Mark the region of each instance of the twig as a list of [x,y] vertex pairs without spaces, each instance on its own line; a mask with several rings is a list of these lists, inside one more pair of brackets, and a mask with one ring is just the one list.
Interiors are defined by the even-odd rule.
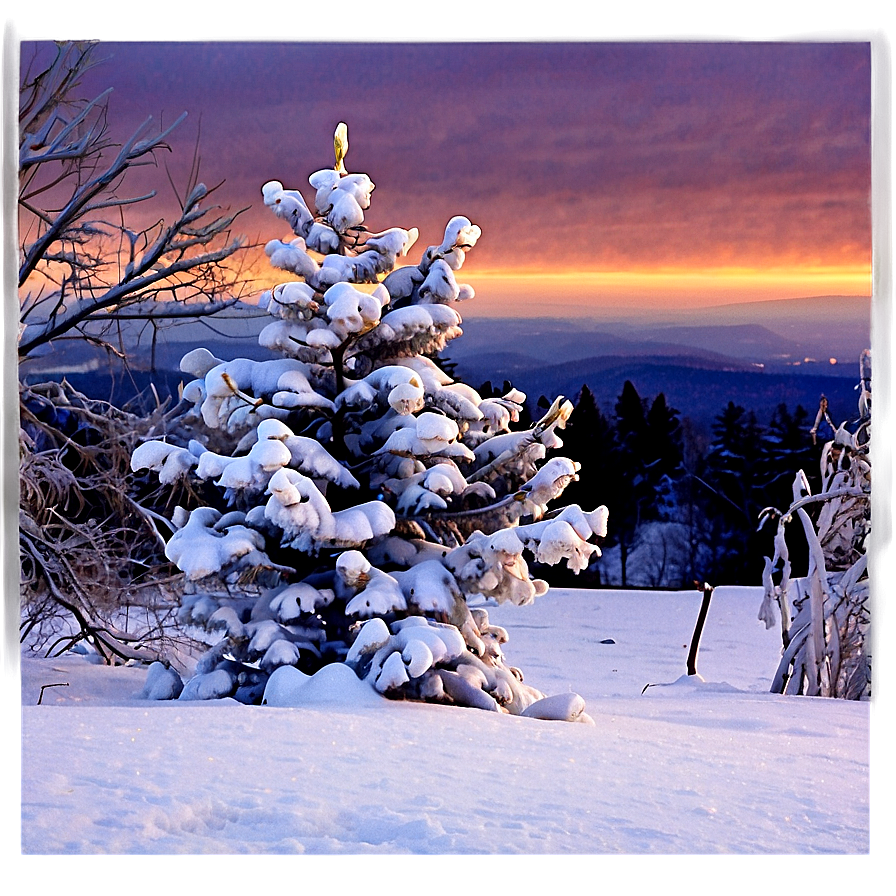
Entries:
[[36,705],[41,705],[42,701],[43,694],[45,689],[53,687],[64,686],[69,686],[68,681],[63,683],[56,683],[46,684],[41,686],[40,691],[39,698]]

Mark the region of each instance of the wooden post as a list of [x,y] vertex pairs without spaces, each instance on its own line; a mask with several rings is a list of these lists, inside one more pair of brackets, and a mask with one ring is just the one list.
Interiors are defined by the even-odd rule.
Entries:
[[702,587],[703,589],[703,596],[691,643],[687,661],[687,674],[690,676],[697,674],[696,662],[700,638],[701,637],[712,595],[714,587],[705,582]]

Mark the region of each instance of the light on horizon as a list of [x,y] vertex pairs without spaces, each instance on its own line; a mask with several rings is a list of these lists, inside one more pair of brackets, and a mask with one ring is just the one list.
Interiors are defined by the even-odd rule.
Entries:
[[468,307],[469,313],[479,316],[537,316],[606,310],[632,312],[690,310],[730,304],[823,296],[871,297],[871,266],[769,268],[765,269],[719,268],[612,271],[554,271],[477,270],[474,259],[462,269],[463,281],[471,283],[477,295]]

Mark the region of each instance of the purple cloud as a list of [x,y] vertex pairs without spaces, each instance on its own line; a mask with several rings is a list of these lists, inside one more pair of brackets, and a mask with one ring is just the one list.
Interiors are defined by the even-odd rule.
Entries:
[[186,109],[190,117],[174,138],[172,164],[184,171],[201,121],[202,175],[208,184],[227,179],[218,196],[233,207],[252,206],[242,225],[252,236],[277,237],[281,229],[261,206],[260,185],[271,178],[305,190],[309,172],[332,164],[332,131],[339,120],[349,122],[349,169],[366,171],[378,185],[368,221],[372,227],[418,226],[423,246],[439,240],[447,218],[462,212],[482,226],[484,235],[474,257],[482,267],[629,266],[864,262],[870,257],[870,45],[866,43],[732,43],[352,44],[260,43],[106,43],[99,48],[107,60],[84,79],[85,94],[113,86],[112,119],[120,135],[150,114],[167,123]]

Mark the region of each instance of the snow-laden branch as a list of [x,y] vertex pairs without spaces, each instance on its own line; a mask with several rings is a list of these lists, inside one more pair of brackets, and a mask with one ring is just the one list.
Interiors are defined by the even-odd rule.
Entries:
[[160,320],[190,319],[214,316],[234,307],[239,303],[239,299],[234,298],[226,301],[212,301],[201,305],[191,304],[176,304],[172,302],[158,303],[150,310],[138,310],[134,311],[120,310],[104,313],[100,312],[91,314],[89,319],[97,321],[141,320],[149,322]]
[[[99,96],[85,104],[81,111],[68,121],[63,120],[56,112],[49,116],[40,130],[34,134],[24,131],[20,138],[19,167],[20,173],[25,173],[30,167],[44,163],[83,158],[92,147],[94,152],[100,148],[93,128],[87,127],[79,137],[77,131],[80,125],[85,122],[92,112],[103,107],[113,88],[107,88]],[[62,127],[51,138],[51,132],[57,123],[62,123]]]

